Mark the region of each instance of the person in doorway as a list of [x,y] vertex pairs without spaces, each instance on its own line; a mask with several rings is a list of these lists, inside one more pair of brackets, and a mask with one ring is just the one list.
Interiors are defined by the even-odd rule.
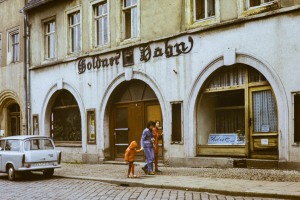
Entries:
[[159,144],[159,140],[161,140],[163,135],[162,131],[162,127],[160,126],[160,122],[161,121],[157,120],[155,122],[155,127],[153,128],[154,144],[154,160],[155,168],[155,172],[160,172],[162,171],[158,169],[158,158]]
[[154,140],[152,131],[155,125],[156,124],[152,121],[149,121],[147,124],[147,128],[144,129],[142,134],[141,141],[141,148],[144,150],[146,158],[146,163],[144,167],[142,168],[145,173],[150,175],[154,175],[155,174],[153,170],[154,152],[153,142]]
[[[136,147],[137,147],[137,143],[136,141],[132,141],[127,149],[126,148],[125,155],[125,161],[128,162],[129,167],[128,170],[128,178],[132,177],[135,178],[137,177],[134,172],[134,157],[135,153],[141,152],[143,150],[141,149],[137,150]],[[130,171],[132,174],[132,176],[130,176]]]

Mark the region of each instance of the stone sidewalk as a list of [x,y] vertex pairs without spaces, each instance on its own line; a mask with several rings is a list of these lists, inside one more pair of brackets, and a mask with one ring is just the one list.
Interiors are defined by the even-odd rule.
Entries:
[[[127,165],[99,164],[71,164],[63,163],[62,168],[55,171],[55,176],[80,179],[95,180],[111,183],[123,186],[133,186],[159,188],[188,190],[202,192],[207,192],[220,194],[237,196],[260,197],[287,199],[300,199],[300,173],[296,171],[291,172],[279,170],[267,170],[245,169],[220,169],[186,168],[161,167],[162,173],[157,173],[155,176],[145,175],[141,169],[142,163],[137,163],[136,170],[136,174],[139,178],[127,178]],[[242,176],[248,173],[254,174],[252,178]],[[298,178],[290,182],[289,175]],[[273,176],[273,180],[266,181],[271,176]],[[238,178],[237,176],[238,172],[242,174]],[[202,176],[209,173],[209,177]],[[222,175],[227,173],[227,176]]]

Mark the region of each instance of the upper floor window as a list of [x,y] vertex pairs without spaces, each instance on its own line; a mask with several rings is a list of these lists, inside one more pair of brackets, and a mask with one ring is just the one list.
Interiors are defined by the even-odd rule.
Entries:
[[51,58],[55,58],[56,54],[56,47],[55,26],[55,21],[50,21],[45,24],[45,41],[46,47],[45,51],[46,55],[46,58],[51,59]]
[[81,49],[81,35],[80,18],[80,11],[73,13],[69,15],[69,24],[70,42],[70,51],[73,52],[80,51]]
[[20,42],[19,35],[19,31],[20,30],[16,29],[9,32],[8,33],[8,49],[7,47],[8,55],[8,63],[14,62],[18,62],[20,59],[20,47],[19,40]]
[[274,0],[248,0],[248,8],[262,5],[263,4],[271,2],[274,2]]
[[108,43],[108,29],[109,31],[108,24],[108,6],[107,1],[105,1],[101,3],[94,6],[94,12],[95,26],[96,46],[99,46],[104,45]]
[[127,39],[132,38],[136,38],[138,35],[138,16],[137,11],[138,13],[137,6],[137,0],[123,0],[123,24],[124,38]]
[[204,19],[215,16],[215,0],[194,0],[194,13],[195,21]]

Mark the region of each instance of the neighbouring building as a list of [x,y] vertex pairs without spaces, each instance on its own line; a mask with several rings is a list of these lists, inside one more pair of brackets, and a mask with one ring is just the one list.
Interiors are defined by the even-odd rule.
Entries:
[[258,160],[260,164],[271,164],[277,167],[300,167],[300,88],[299,83],[300,71],[299,67],[300,39],[297,35],[300,31],[300,0],[294,0],[164,0],[70,0],[66,1],[48,0],[30,0],[22,10],[30,31],[29,41],[30,73],[30,117],[32,134],[47,135],[53,137],[57,146],[64,151],[64,161],[97,163],[107,160],[122,160],[126,148],[132,140],[140,140],[141,134],[148,120],[162,120],[164,134],[160,152],[161,159],[169,165],[203,167],[221,166],[228,167],[246,160],[248,166],[255,166],[254,160]]
[[24,38],[25,34],[24,25],[24,18],[23,14],[19,12],[25,5],[26,2],[21,0],[0,0],[0,74],[0,137],[24,134],[27,134],[27,92],[26,65],[24,52],[24,45],[25,41]]

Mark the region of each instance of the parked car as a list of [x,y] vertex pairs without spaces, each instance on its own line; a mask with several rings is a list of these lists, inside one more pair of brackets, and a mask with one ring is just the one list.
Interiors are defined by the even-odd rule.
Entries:
[[2,138],[0,140],[0,172],[8,173],[8,180],[15,180],[16,176],[23,172],[34,171],[42,171],[44,176],[48,178],[52,178],[55,168],[61,168],[61,152],[55,149],[53,141],[50,137],[40,136],[35,136],[23,135],[21,136],[13,136]]

